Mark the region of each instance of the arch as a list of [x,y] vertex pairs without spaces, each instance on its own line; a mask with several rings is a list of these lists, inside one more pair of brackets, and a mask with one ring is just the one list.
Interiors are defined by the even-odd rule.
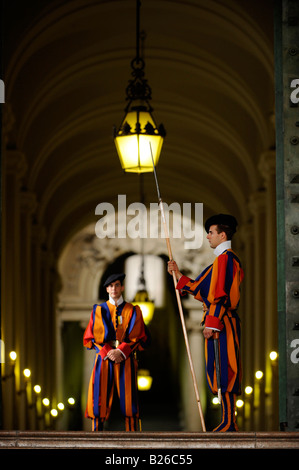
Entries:
[[[153,300],[157,301],[156,309],[164,309],[165,295],[161,289],[161,285],[156,288],[155,283],[167,276],[166,271],[165,259],[168,254],[165,238],[144,238],[142,244],[140,239],[120,238],[104,238],[100,239],[96,236],[94,224],[90,224],[78,232],[67,244],[61,254],[58,264],[58,271],[60,276],[61,284],[56,312],[57,338],[56,348],[57,380],[58,388],[62,394],[64,389],[63,368],[63,356],[62,331],[63,325],[73,321],[80,324],[81,328],[85,328],[89,320],[92,305],[106,299],[99,297],[101,283],[114,264],[119,269],[125,269],[125,260],[135,254],[144,253],[146,257],[164,259],[157,265],[160,272],[159,276],[145,270],[147,286],[152,295]],[[185,272],[194,275],[199,272],[207,264],[211,261],[213,256],[209,247],[205,244],[198,250],[186,250],[182,239],[173,238],[171,241],[173,252],[179,265]],[[85,354],[83,380],[85,389],[90,370],[92,357]],[[188,303],[187,313],[190,309],[195,312],[199,307],[198,302],[192,299]],[[128,282],[136,282],[136,275],[128,271]],[[124,290],[131,297],[134,289]],[[84,388],[82,397],[83,403],[86,397]],[[179,373],[186,374],[187,366]],[[204,361],[198,355],[196,361]],[[168,345],[163,346],[167,352]],[[172,345],[169,350],[168,355],[173,347]],[[116,212],[116,221],[119,216]],[[176,313],[176,322],[179,317]],[[179,331],[175,334],[180,337]],[[138,284],[134,287],[137,291]],[[147,214],[149,220],[151,214]]]

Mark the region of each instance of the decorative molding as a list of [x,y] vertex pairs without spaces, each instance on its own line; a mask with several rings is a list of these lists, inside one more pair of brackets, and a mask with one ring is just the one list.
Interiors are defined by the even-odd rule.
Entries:
[[19,431],[0,431],[0,449],[7,449],[80,449],[104,449],[112,451],[116,449],[190,449],[258,449],[276,449],[287,450],[299,448],[299,432],[256,432],[248,433],[240,432],[236,433],[188,432],[144,432],[138,433],[112,432],[93,433],[89,432],[62,432],[53,431],[41,432]]

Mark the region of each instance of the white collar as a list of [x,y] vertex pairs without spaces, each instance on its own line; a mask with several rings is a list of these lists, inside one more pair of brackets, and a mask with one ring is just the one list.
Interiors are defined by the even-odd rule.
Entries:
[[119,298],[115,303],[114,298],[113,300],[109,294],[109,301],[112,305],[116,305],[117,306],[123,303],[124,302],[124,298],[123,300],[122,294]]
[[218,256],[226,250],[231,249],[231,240],[227,240],[227,241],[221,243],[215,248],[214,252],[215,256]]

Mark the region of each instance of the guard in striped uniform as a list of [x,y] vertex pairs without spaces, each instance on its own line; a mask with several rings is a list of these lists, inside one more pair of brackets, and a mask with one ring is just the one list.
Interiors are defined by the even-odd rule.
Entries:
[[214,263],[207,267],[194,281],[182,274],[174,261],[169,261],[168,270],[171,275],[174,270],[178,279],[177,288],[183,293],[190,293],[198,300],[203,302],[204,314],[202,321],[204,328],[203,332],[205,339],[205,359],[207,383],[212,393],[217,395],[218,390],[216,376],[215,356],[213,338],[215,331],[219,332],[219,340],[218,344],[220,364],[221,401],[222,411],[222,420],[220,424],[214,431],[221,432],[229,432],[238,431],[235,416],[235,408],[236,396],[241,394],[241,381],[240,338],[240,322],[237,310],[240,298],[240,285],[243,279],[243,272],[240,261],[231,248],[231,239],[236,230],[237,222],[233,216],[222,214],[210,217],[206,222],[205,226],[208,241],[216,256]]
[[94,305],[92,311],[89,323],[84,333],[83,342],[84,346],[96,351],[94,365],[90,379],[85,417],[92,419],[92,431],[98,431],[103,430],[104,422],[108,420],[110,414],[115,386],[120,400],[120,408],[126,422],[126,431],[138,431],[139,409],[137,390],[137,366],[136,351],[148,347],[150,339],[149,333],[144,323],[140,308],[124,301],[122,295],[124,289],[123,282],[126,274],[114,274],[107,279],[104,285],[109,295],[109,300],[99,305]]

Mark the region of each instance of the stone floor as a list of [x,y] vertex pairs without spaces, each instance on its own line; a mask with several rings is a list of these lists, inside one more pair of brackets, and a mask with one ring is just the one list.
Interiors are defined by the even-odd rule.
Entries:
[[110,450],[117,449],[237,449],[299,449],[299,433],[286,432],[218,433],[163,432],[139,432],[135,433],[115,432],[104,432],[100,433],[82,432],[58,432],[54,431],[44,432],[16,431],[0,431],[0,450],[7,449],[102,449]]

